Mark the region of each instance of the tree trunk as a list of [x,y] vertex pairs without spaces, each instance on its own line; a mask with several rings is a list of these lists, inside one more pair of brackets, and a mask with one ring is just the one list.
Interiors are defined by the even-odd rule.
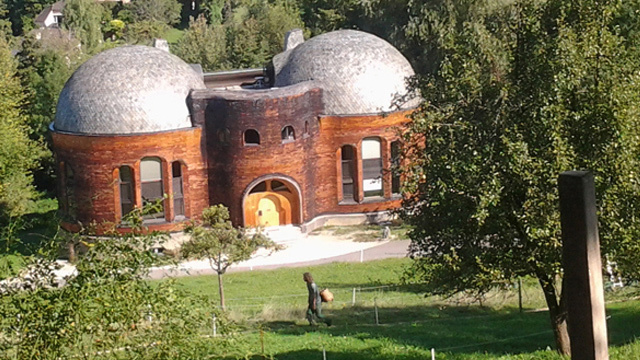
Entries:
[[562,297],[558,303],[557,291],[553,281],[546,276],[538,276],[539,282],[542,288],[549,311],[550,319],[556,342],[557,351],[561,354],[566,355],[570,355],[570,343],[567,326],[567,314],[566,303]]
[[225,308],[224,292],[223,283],[223,275],[222,273],[218,273],[219,290],[220,300],[220,304],[222,309],[224,310]]

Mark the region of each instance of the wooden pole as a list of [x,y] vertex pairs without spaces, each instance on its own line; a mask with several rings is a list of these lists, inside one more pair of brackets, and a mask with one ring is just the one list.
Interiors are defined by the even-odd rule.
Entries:
[[559,187],[563,248],[564,284],[562,291],[567,300],[568,316],[568,326],[571,348],[571,358],[575,360],[609,360],[605,313],[601,258],[597,223],[595,190],[593,173],[585,171],[569,171],[561,174],[559,178]]
[[518,290],[519,308],[519,312],[521,313],[523,312],[522,295],[522,279],[520,278],[518,278]]
[[377,300],[378,299],[374,298],[374,303],[375,315],[375,319],[376,325],[379,325],[379,317],[377,304]]

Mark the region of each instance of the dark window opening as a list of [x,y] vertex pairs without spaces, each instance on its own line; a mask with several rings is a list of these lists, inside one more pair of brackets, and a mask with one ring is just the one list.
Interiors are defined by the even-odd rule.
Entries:
[[281,134],[282,143],[294,141],[295,139],[295,135],[294,128],[291,126],[286,126],[282,129]]
[[393,141],[391,144],[391,166],[392,182],[391,186],[392,194],[400,194],[400,141]]
[[305,134],[307,134],[308,136],[309,132],[309,122],[307,121],[305,121]]
[[128,166],[121,166],[119,169],[119,180],[120,194],[121,214],[123,217],[134,209],[133,176],[132,169]]
[[344,145],[341,149],[342,188],[343,197],[342,200],[346,201],[355,200],[355,152],[352,146]]
[[244,141],[245,145],[259,145],[260,143],[260,137],[259,133],[255,130],[253,129],[249,129],[244,132]]
[[182,164],[177,161],[172,163],[172,193],[174,204],[174,212],[175,216],[184,216],[185,212],[183,185]]
[[250,194],[255,193],[263,192],[267,191],[267,189],[266,182],[262,182],[258,184],[251,189]]
[[277,192],[277,191],[284,192],[290,192],[289,188],[283,183],[280,181],[276,180],[272,180],[271,183],[271,185],[272,191]]
[[142,217],[146,219],[159,218],[164,217],[164,195],[162,177],[162,164],[159,158],[146,158],[141,161],[140,167],[141,189],[142,204],[146,214]]

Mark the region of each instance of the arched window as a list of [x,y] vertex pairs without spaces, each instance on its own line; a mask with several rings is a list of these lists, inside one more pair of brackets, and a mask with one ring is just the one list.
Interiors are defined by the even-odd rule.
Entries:
[[71,166],[67,163],[64,163],[64,174],[65,178],[64,187],[64,194],[66,206],[66,214],[71,220],[75,220],[77,216],[77,206],[75,192],[76,183],[75,178],[75,173]]
[[150,212],[144,218],[159,218],[164,216],[163,192],[162,171],[162,164],[160,159],[154,157],[152,158],[145,158],[141,160],[140,167],[141,193],[143,206],[150,204],[155,204],[150,208]]
[[260,143],[260,136],[258,132],[253,129],[249,129],[244,132],[244,144],[247,145],[259,145]]
[[174,204],[174,212],[175,216],[184,216],[185,211],[184,208],[183,180],[182,171],[182,165],[179,161],[172,162],[172,193]]
[[295,141],[295,137],[294,128],[291,126],[285,126],[281,131],[281,139],[283,143]]
[[381,144],[380,138],[365,138],[362,142],[362,172],[363,176],[362,183],[364,193],[364,197],[368,197],[383,196],[382,177],[382,167]]
[[390,148],[391,156],[391,168],[392,182],[391,186],[392,194],[400,194],[400,175],[399,171],[400,161],[400,140],[395,141],[391,142],[391,150]]
[[120,196],[121,214],[123,217],[127,214],[133,209],[134,205],[133,180],[133,173],[132,169],[128,166],[121,166],[119,169],[119,180]]
[[355,152],[353,146],[345,145],[341,149],[341,158],[342,180],[342,189],[343,201],[351,201],[355,200]]

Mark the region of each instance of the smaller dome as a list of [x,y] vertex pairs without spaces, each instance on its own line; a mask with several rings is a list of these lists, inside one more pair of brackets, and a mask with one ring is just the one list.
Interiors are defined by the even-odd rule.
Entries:
[[122,134],[145,133],[192,127],[186,100],[191,89],[205,89],[203,78],[186,63],[169,52],[146,46],[123,46],[104,51],[91,58],[77,69],[65,85],[59,97],[54,125],[54,130],[85,134]]
[[352,30],[340,30],[316,36],[274,57],[273,62],[275,77],[274,86],[282,87],[310,80],[318,81],[324,92],[325,113],[331,115],[347,115],[380,113],[413,108],[417,106],[420,100],[416,97],[403,101],[408,94],[407,79],[414,75],[414,71],[406,58],[394,47],[383,39],[365,32]]

